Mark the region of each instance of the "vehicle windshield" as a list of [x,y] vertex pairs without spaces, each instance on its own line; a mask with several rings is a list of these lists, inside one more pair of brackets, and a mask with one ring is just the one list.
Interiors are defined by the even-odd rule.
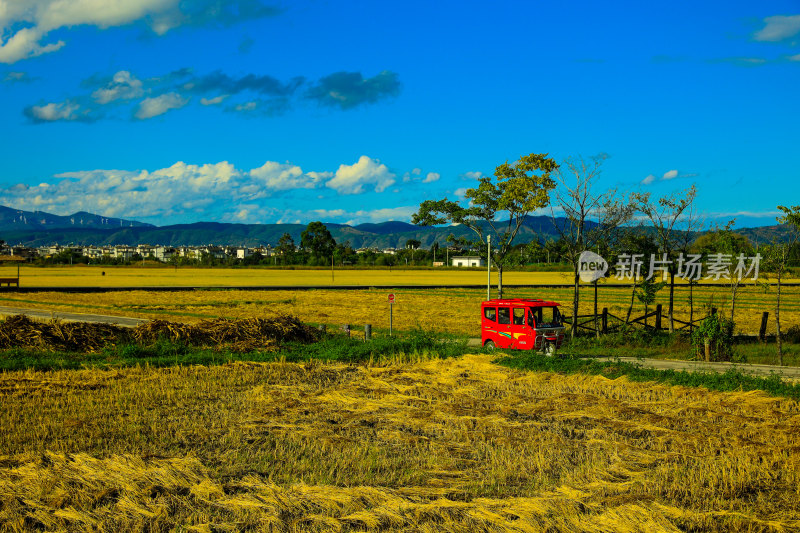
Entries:
[[535,327],[539,328],[556,327],[560,327],[562,324],[562,320],[561,315],[557,307],[538,307],[534,308],[529,308],[529,316],[528,323],[531,324],[535,323]]

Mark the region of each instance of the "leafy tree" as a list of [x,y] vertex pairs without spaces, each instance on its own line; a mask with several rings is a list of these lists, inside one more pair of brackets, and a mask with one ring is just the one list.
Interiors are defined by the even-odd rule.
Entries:
[[[572,337],[577,334],[577,317],[579,309],[579,258],[583,251],[597,248],[600,244],[608,241],[619,226],[629,221],[635,211],[631,201],[624,201],[617,198],[617,191],[613,189],[600,193],[593,190],[601,171],[601,165],[607,156],[602,154],[586,160],[581,157],[568,159],[559,167],[557,176],[561,186],[557,192],[555,204],[563,210],[566,222],[562,224],[551,205],[551,215],[553,223],[563,244],[566,258],[573,266],[573,318],[570,332]],[[592,218],[597,218],[597,223],[590,223]]]
[[356,253],[351,246],[349,241],[344,242],[346,243],[341,244],[337,244],[333,254],[335,261],[340,264],[349,263],[351,264],[357,261]]
[[656,282],[654,277],[645,277],[636,291],[636,298],[645,305],[645,316],[644,323],[647,327],[647,315],[649,311],[649,306],[655,302],[657,293],[665,286],[666,282]]
[[284,233],[279,240],[276,251],[281,257],[284,265],[292,263],[296,252],[296,246],[294,241],[289,233]]
[[336,243],[327,227],[321,221],[315,221],[308,224],[307,228],[301,233],[301,247],[312,255],[312,260],[322,264],[328,263],[336,247]]
[[494,177],[484,176],[479,179],[479,186],[466,190],[465,197],[469,202],[467,208],[447,199],[423,201],[412,218],[412,223],[425,226],[449,223],[462,224],[471,230],[477,238],[469,244],[481,250],[485,243],[485,234],[493,237],[491,259],[498,269],[498,296],[503,297],[502,277],[507,255],[516,236],[527,215],[533,211],[547,206],[550,201],[550,192],[556,185],[551,175],[559,165],[545,154],[530,153],[512,164],[506,162],[496,167]]

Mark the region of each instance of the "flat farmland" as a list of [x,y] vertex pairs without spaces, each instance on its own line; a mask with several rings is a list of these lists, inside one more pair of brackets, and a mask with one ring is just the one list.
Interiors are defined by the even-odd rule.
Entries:
[[[183,267],[175,268],[151,266],[137,267],[94,266],[77,265],[58,267],[42,267],[22,266],[20,270],[20,285],[24,287],[133,287],[196,286],[203,287],[226,286],[288,286],[355,285],[359,286],[382,285],[465,285],[486,283],[486,271],[473,269],[403,269],[399,268],[366,270],[346,268],[333,270],[333,276],[330,269],[219,268],[197,268]],[[504,284],[552,284],[570,283],[570,274],[561,272],[508,272],[504,274]],[[16,276],[16,266],[0,265],[0,277]]]
[[[0,293],[0,305],[84,313],[91,313],[190,322],[221,317],[240,318],[289,314],[298,316],[304,322],[331,326],[372,324],[375,329],[389,329],[388,289],[338,290],[207,290],[192,291],[118,291],[103,293],[70,293],[54,291],[19,293],[8,291]],[[417,288],[392,290],[397,299],[393,307],[393,327],[402,330],[420,328],[479,337],[479,306],[486,294],[485,289],[439,288],[433,289]],[[735,317],[738,331],[757,334],[763,311],[771,312],[767,332],[774,333],[774,289],[767,293],[760,287],[740,287],[736,300]],[[693,292],[694,318],[704,316],[712,306],[728,316],[730,310],[730,289],[721,285],[717,287],[695,287]],[[543,289],[514,288],[506,290],[506,296],[549,299],[561,303],[565,314],[572,315],[572,288]],[[598,293],[598,308],[608,307],[610,313],[624,318],[630,302],[630,288],[600,286]],[[783,287],[782,326],[784,330],[800,323],[800,287]],[[689,318],[689,291],[685,285],[676,288],[676,317],[685,320]],[[584,286],[581,290],[580,314],[593,313],[593,287]],[[635,299],[632,317],[644,314],[644,306]],[[663,289],[658,295],[657,303],[663,303],[665,312],[669,293]],[[362,278],[370,273],[362,271]]]
[[20,371],[0,373],[0,425],[14,430],[0,432],[0,529],[63,531],[448,531],[452,532],[529,531],[595,532],[600,531],[796,531],[800,526],[800,421],[797,402],[756,392],[726,393],[600,377],[516,371],[494,364],[487,355],[469,355],[455,359],[361,365],[310,363],[234,363],[225,365],[42,372]]

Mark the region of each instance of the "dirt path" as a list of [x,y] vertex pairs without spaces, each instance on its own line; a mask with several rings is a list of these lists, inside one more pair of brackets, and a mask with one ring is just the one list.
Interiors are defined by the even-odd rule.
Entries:
[[147,322],[147,319],[117,316],[76,313],[35,309],[0,306],[0,315],[17,315],[22,314],[34,318],[47,320],[52,318],[56,318],[68,322],[84,322],[114,324],[126,327],[135,327],[142,323]]
[[[635,364],[640,364],[644,367],[662,370],[668,370],[702,372],[716,372],[723,373],[733,368],[744,373],[762,376],[768,376],[774,373],[786,378],[800,380],[800,367],[740,363],[691,361],[627,357],[620,357],[619,361]],[[467,344],[472,347],[481,347],[480,339],[470,338]],[[598,359],[612,361],[618,358],[610,356]]]

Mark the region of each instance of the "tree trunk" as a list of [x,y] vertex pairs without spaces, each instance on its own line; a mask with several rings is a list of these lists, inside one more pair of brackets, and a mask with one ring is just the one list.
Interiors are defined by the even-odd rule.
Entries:
[[736,300],[736,295],[738,287],[738,280],[735,284],[732,280],[731,287],[731,312],[730,319],[733,324],[734,320],[735,306]]
[[670,286],[668,314],[669,324],[669,330],[670,334],[674,333],[673,308],[674,310],[674,291],[675,281],[674,283],[675,275],[674,270],[670,267]]
[[632,311],[634,305],[634,301],[636,285],[636,277],[632,277],[633,283],[631,291],[629,307],[626,316],[625,322],[626,326],[629,322]]
[[596,279],[594,282],[594,322],[595,334],[596,338],[600,339],[600,330],[598,326],[598,282]]
[[580,280],[578,272],[578,267],[577,262],[574,266],[574,284],[573,307],[573,318],[570,331],[571,337],[574,338],[577,333],[577,327],[579,299],[579,282]]
[[780,319],[780,311],[781,289],[781,273],[778,271],[777,282],[777,288],[776,307],[775,311],[776,317],[776,344],[778,360],[778,364],[781,366],[783,365],[782,342],[781,338]]
[[689,299],[690,315],[689,320],[689,332],[691,336],[693,329],[693,323],[692,325],[693,319],[693,282],[689,279]]

